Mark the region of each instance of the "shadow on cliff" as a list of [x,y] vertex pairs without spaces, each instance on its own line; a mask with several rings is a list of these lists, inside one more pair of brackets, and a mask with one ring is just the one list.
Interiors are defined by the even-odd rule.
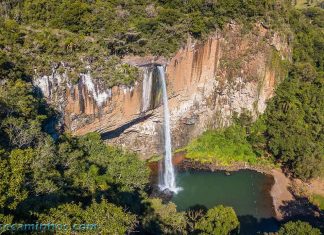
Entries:
[[45,97],[41,89],[37,87],[34,87],[34,95],[38,98],[40,98],[39,106],[39,110],[40,114],[46,115],[47,118],[44,120],[42,130],[43,128],[43,131],[50,135],[55,140],[57,140],[61,133],[63,133],[64,129],[63,123],[60,121],[63,119],[62,114],[61,114],[50,106],[45,100]]
[[101,138],[104,140],[110,139],[118,137],[126,130],[134,125],[135,125],[142,122],[146,120],[152,116],[152,114],[147,114],[149,115],[142,116],[135,119],[111,131],[106,132],[101,134]]

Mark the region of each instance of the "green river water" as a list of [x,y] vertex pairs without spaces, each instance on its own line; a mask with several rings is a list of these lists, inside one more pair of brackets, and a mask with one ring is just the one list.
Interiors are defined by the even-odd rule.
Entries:
[[273,182],[273,177],[255,171],[247,170],[242,170],[230,173],[230,175],[226,175],[224,171],[219,171],[213,172],[190,170],[191,171],[180,172],[176,175],[177,186],[182,187],[182,190],[172,197],[172,201],[176,204],[179,211],[183,211],[193,207],[201,207],[210,208],[220,204],[233,207],[241,223],[240,234],[256,234],[259,232],[269,232],[277,230],[278,225],[274,217],[274,211],[272,199],[270,192]]

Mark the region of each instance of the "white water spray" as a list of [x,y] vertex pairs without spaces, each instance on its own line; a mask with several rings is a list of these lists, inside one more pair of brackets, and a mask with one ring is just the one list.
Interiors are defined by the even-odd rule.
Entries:
[[162,191],[164,190],[168,190],[172,192],[176,193],[181,189],[176,187],[175,176],[174,168],[172,162],[171,138],[170,125],[170,115],[168,106],[167,87],[166,89],[165,74],[164,67],[162,66],[158,66],[159,76],[161,82],[162,88],[163,103],[164,121],[164,148],[165,152],[164,161],[164,168],[160,168],[160,171],[164,170],[162,175],[160,177],[160,182],[159,186]]

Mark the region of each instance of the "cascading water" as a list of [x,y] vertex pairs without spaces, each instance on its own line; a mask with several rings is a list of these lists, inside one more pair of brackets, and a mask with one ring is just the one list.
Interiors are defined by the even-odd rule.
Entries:
[[166,89],[165,74],[164,67],[162,66],[158,66],[158,68],[159,76],[162,88],[163,103],[164,123],[164,151],[165,149],[164,158],[164,167],[160,167],[160,173],[159,186],[162,191],[167,190],[176,193],[181,189],[176,187],[175,176],[174,168],[172,162],[171,140],[170,123],[170,115],[168,106],[167,87]]
[[144,71],[143,87],[142,100],[142,112],[145,112],[149,110],[151,105],[151,101],[152,85],[152,81],[153,73],[151,69],[149,68],[145,68]]

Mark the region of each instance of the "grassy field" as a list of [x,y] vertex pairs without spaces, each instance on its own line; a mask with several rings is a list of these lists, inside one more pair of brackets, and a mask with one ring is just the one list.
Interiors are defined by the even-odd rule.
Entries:
[[190,159],[197,160],[203,163],[214,163],[218,165],[227,166],[232,165],[236,163],[246,163],[250,165],[269,165],[274,163],[271,160],[263,157],[258,157],[254,151],[250,143],[247,141],[245,129],[237,125],[235,125],[226,129],[220,130],[211,130],[204,132],[201,136],[189,143],[186,147],[177,151],[186,151],[186,157]]

